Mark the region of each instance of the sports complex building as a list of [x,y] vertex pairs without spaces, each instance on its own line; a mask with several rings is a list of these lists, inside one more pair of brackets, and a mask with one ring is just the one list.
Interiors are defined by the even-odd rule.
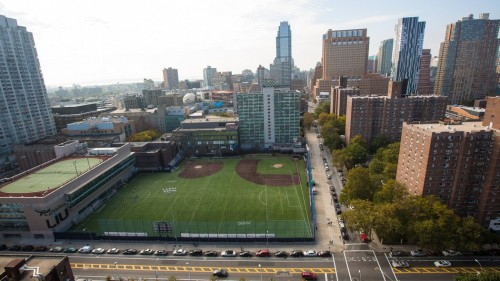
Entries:
[[88,215],[98,208],[125,182],[132,177],[134,168],[135,158],[130,149],[130,144],[124,144],[120,147],[90,150],[89,156],[75,156],[78,141],[70,141],[55,146],[56,158],[50,161],[26,171],[11,178],[0,179],[0,235],[5,238],[13,237],[43,239],[53,239],[55,232],[63,232],[85,219]]

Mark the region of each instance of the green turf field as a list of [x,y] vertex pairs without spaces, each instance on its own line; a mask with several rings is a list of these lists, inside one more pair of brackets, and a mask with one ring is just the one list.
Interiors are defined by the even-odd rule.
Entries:
[[[203,178],[187,179],[178,177],[184,166],[186,161],[173,173],[140,173],[124,187],[116,193],[104,207],[84,222],[77,226],[75,230],[94,231],[101,235],[105,232],[118,232],[125,233],[141,232],[151,236],[160,236],[153,229],[153,221],[166,221],[172,225],[171,237],[179,237],[189,235],[212,236],[222,236],[227,234],[229,237],[251,235],[263,236],[268,231],[270,237],[311,237],[309,199],[306,181],[305,168],[303,160],[297,162],[301,176],[301,183],[294,186],[276,187],[255,184],[240,178],[234,169],[240,159],[222,159],[188,160],[198,162],[224,162],[224,168],[215,174]],[[263,174],[275,174],[279,171],[286,174],[296,171],[295,163],[290,156],[273,156],[269,155],[259,161],[258,171]],[[279,163],[284,165],[278,169],[272,166]]]
[[75,158],[59,161],[52,164],[33,173],[30,173],[23,177],[1,188],[0,191],[7,193],[30,193],[50,190],[58,187],[78,176],[76,173],[81,174],[87,171],[100,163],[99,158],[87,157],[85,158]]

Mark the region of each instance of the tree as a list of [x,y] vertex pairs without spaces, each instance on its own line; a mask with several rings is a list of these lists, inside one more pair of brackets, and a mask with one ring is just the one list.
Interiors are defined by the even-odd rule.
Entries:
[[367,200],[352,200],[350,209],[346,211],[342,214],[342,218],[347,222],[347,226],[350,230],[357,231],[364,231],[371,238],[371,232],[376,222],[376,206],[371,202]]
[[333,163],[338,169],[343,170],[349,160],[348,158],[347,160],[347,155],[344,153],[345,149],[338,149],[332,151],[332,161]]
[[365,140],[359,135],[357,135],[351,139],[349,143],[349,145],[354,144],[358,144],[365,148],[365,149],[368,148],[368,144],[367,144],[366,140]]
[[346,118],[345,115],[337,117],[333,121],[332,119],[332,124],[334,128],[336,128],[339,135],[345,135]]
[[345,149],[346,159],[348,159],[348,161],[346,165],[349,169],[354,167],[359,164],[364,164],[366,161],[368,156],[368,152],[366,148],[359,143],[357,142],[353,142],[355,143],[350,143]]
[[373,153],[374,153],[379,149],[387,146],[390,142],[389,138],[386,135],[382,134],[383,135],[379,135],[376,137],[374,139],[370,144],[370,152]]
[[500,280],[500,273],[494,272],[480,272],[476,273],[460,273],[455,277],[455,281],[496,281]]
[[478,251],[483,243],[483,229],[480,225],[476,223],[473,217],[469,216],[461,219],[456,231],[455,236],[455,246],[457,250],[464,252],[469,252]]
[[347,175],[347,183],[342,191],[340,195],[340,201],[346,205],[350,205],[350,202],[354,200],[363,200],[372,201],[375,192],[377,187],[372,181],[368,169],[361,167],[357,167],[349,171]]
[[303,116],[303,126],[308,130],[310,129],[313,124],[314,120],[314,116],[310,113],[309,112],[305,112]]
[[390,241],[394,242],[398,241],[404,237],[405,230],[403,225],[399,219],[397,215],[398,209],[398,203],[385,203],[383,204],[375,204],[375,214],[376,218],[374,228],[377,234],[381,241]]
[[134,142],[140,142],[151,141],[160,137],[160,133],[156,130],[146,130],[148,131],[143,131],[132,135],[129,137],[129,141]]
[[374,196],[374,203],[398,203],[402,202],[405,198],[409,196],[408,190],[405,185],[394,180],[389,180],[383,184],[380,190],[377,191]]
[[314,116],[317,120],[318,119],[320,114],[324,112],[327,113],[329,113],[330,109],[330,103],[325,102],[321,102],[315,109],[314,112]]

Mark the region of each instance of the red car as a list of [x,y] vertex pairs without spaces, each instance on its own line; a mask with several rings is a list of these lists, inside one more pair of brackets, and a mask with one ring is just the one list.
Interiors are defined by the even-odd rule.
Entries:
[[256,252],[256,256],[259,257],[270,257],[271,255],[269,251],[267,250],[260,250]]
[[301,275],[302,279],[310,281],[315,281],[317,280],[317,276],[316,273],[308,271],[304,272],[303,271]]
[[370,240],[366,234],[365,233],[361,233],[360,235],[360,239],[363,243],[367,243],[371,241]]

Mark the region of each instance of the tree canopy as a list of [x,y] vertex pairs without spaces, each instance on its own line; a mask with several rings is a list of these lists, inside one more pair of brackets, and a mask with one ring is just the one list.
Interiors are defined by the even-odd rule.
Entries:
[[160,133],[156,130],[150,129],[152,130],[148,130],[144,131],[134,134],[129,137],[129,141],[134,142],[142,142],[151,141],[160,137]]

